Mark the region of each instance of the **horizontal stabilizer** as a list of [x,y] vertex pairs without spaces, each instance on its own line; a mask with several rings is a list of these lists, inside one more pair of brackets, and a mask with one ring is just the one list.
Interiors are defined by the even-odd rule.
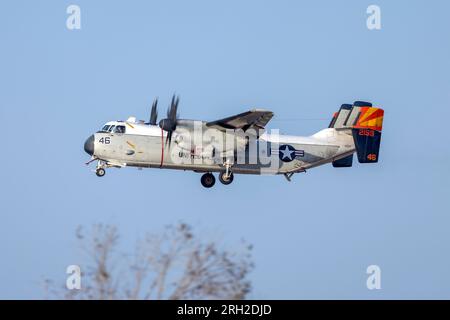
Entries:
[[353,159],[353,154],[350,155],[346,157],[332,162],[333,167],[337,168],[344,167],[352,167]]

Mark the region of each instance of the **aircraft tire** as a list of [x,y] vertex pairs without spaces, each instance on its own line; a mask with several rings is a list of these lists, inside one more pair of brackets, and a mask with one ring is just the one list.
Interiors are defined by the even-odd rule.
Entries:
[[231,184],[233,182],[234,176],[232,172],[227,180],[226,178],[225,180],[225,174],[227,173],[223,172],[219,174],[219,180],[222,184],[227,185]]
[[206,173],[202,175],[201,180],[201,184],[206,188],[211,188],[215,183],[215,178],[213,174],[211,173]]
[[106,173],[106,171],[102,168],[100,168],[96,170],[96,175],[99,177],[103,177]]

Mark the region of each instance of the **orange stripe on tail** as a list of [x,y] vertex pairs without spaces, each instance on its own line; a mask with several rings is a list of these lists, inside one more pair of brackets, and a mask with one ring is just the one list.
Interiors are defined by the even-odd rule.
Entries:
[[359,128],[370,129],[380,131],[382,131],[382,127],[384,114],[384,110],[379,108],[369,107],[361,107],[360,111],[361,113],[358,119],[356,124],[352,127],[355,128]]

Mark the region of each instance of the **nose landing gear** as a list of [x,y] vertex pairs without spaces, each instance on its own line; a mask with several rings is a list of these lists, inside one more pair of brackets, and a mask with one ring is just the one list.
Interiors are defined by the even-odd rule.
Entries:
[[105,169],[101,168],[97,168],[96,171],[96,175],[99,177],[103,177],[106,173]]
[[95,172],[98,177],[102,177],[106,174],[106,170],[105,170],[108,166],[104,161],[100,160],[97,163],[96,169]]

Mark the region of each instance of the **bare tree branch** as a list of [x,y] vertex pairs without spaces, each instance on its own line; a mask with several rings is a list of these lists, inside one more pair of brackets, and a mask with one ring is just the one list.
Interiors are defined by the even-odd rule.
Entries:
[[[251,255],[252,246],[245,245],[240,253],[223,250],[213,241],[202,242],[195,237],[190,226],[181,222],[174,226],[168,226],[161,235],[149,234],[143,239],[139,241],[130,263],[123,257],[117,259],[117,246],[119,237],[116,227],[95,224],[87,237],[82,228],[78,228],[76,234],[84,251],[88,256],[90,263],[83,277],[83,288],[79,290],[50,290],[49,286],[52,282],[46,281],[47,295],[52,294],[58,298],[64,297],[68,299],[244,299],[251,290],[251,285],[247,278],[248,273],[252,270]],[[125,271],[121,275],[117,270],[117,266],[123,266]]]

